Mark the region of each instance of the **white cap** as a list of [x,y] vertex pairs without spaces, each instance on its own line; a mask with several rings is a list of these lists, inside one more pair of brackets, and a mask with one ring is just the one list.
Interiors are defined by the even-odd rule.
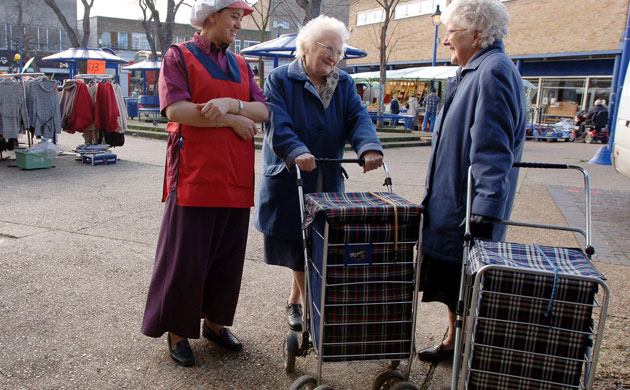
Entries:
[[241,0],[196,0],[192,8],[190,20],[190,24],[197,29],[202,29],[204,24],[208,17],[208,16],[225,8],[232,8],[243,9],[245,17],[253,12],[253,8],[245,1]]

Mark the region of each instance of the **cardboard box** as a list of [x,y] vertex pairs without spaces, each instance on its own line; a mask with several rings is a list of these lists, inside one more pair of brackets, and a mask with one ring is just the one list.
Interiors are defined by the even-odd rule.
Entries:
[[43,156],[30,153],[26,153],[21,150],[15,150],[16,162],[17,166],[22,169],[29,170],[33,169],[50,168],[52,165],[52,159],[47,158]]
[[93,166],[102,165],[109,165],[116,164],[117,160],[117,155],[110,153],[101,153],[97,154],[84,154],[82,157],[84,164],[88,164]]

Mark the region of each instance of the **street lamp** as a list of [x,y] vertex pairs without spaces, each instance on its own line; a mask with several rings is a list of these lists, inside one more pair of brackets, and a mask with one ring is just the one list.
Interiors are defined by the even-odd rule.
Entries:
[[437,5],[435,11],[432,15],[432,22],[435,27],[434,44],[433,56],[432,61],[432,66],[436,66],[436,54],[438,39],[438,27],[440,23],[441,14],[439,5]]

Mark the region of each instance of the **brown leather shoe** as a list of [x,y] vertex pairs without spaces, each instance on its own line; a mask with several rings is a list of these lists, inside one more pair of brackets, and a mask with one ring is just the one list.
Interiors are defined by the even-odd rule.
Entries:
[[445,349],[444,344],[440,343],[441,344],[431,347],[430,347],[418,352],[418,358],[423,361],[428,362],[435,363],[451,359],[454,354],[454,349]]

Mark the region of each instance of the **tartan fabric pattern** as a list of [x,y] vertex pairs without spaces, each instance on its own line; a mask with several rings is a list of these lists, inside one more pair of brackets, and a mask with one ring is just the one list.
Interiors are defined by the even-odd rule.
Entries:
[[[368,221],[372,223],[393,222],[394,218],[393,206],[382,200],[366,192],[356,193],[351,193],[343,192],[341,193],[312,193],[305,196],[305,208],[308,214],[313,217],[320,213],[324,214],[326,219],[330,222],[338,222],[347,223]],[[395,194],[387,192],[377,192],[376,194],[396,204],[399,224],[413,220],[418,220],[421,210],[421,206],[410,202]]]
[[[538,389],[542,388],[555,389],[565,389],[578,387],[581,373],[581,362],[562,360],[552,357],[527,354],[519,351],[503,350],[476,345],[475,354],[477,358],[473,360],[468,379],[468,389]],[[518,381],[487,372],[477,372],[473,370],[498,372],[521,377],[566,385],[566,386],[541,383],[534,380],[522,380]],[[519,386],[513,382],[521,382]],[[497,382],[502,385],[496,386]]]
[[[323,361],[336,361],[390,359],[403,359],[411,352],[412,303],[415,286],[415,265],[414,260],[420,225],[420,207],[390,193],[378,193],[383,197],[396,203],[398,216],[398,251],[394,250],[395,234],[394,211],[391,205],[367,193],[314,193],[307,195],[305,206],[311,216],[315,217],[309,228],[311,237],[309,267],[313,319],[316,328],[312,330],[315,346],[319,340],[319,314],[322,310],[321,303],[322,286],[326,284],[326,298],[323,309],[325,318],[323,338],[323,351],[319,351]],[[345,265],[344,259],[346,246],[351,244],[370,245],[372,249],[371,264]],[[329,222],[328,243],[323,241],[325,222]],[[326,280],[322,282],[324,254],[327,256]],[[327,244],[327,252],[323,253]]]
[[[476,273],[483,265],[493,264],[542,271],[554,272],[553,266],[547,262],[533,245],[516,243],[500,242],[494,242],[482,240],[476,240],[470,255],[470,274]],[[538,246],[559,270],[559,274],[586,276],[604,280],[603,275],[599,273],[586,257],[580,249],[543,246]]]
[[[510,267],[509,269],[490,269],[482,272],[480,290],[476,299],[478,304],[474,319],[471,354],[469,358],[468,389],[504,388],[508,389],[567,389],[579,386],[587,347],[591,344],[593,304],[599,285],[594,281],[570,279],[566,276],[578,275],[604,279],[579,249],[548,247],[539,247],[549,260],[545,259],[532,245],[476,240],[467,260],[471,275],[490,263]],[[555,269],[559,270],[555,295],[549,311],[549,305],[554,285]],[[528,274],[526,269],[547,272],[542,275]],[[530,379],[509,378],[500,374],[516,376]]]

